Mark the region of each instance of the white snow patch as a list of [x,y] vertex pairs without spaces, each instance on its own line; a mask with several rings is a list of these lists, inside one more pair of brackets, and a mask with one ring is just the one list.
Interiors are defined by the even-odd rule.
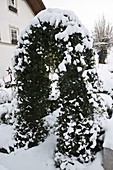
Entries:
[[112,93],[113,85],[113,73],[109,72],[108,69],[108,65],[106,64],[99,64],[98,72],[99,78],[102,82],[103,84],[103,88],[104,90],[110,92],[108,93]]
[[4,124],[1,124],[0,127],[0,148],[3,148],[8,149],[9,146],[13,146],[13,133],[14,131],[13,126],[8,125]]
[[106,104],[107,108],[112,108],[113,102],[113,101],[110,95],[105,94],[103,93],[99,93],[99,94],[103,100],[105,106]]
[[[13,153],[7,155],[5,154],[0,154],[0,164],[7,168],[9,169],[7,170],[37,170],[35,169],[42,170],[55,170],[53,156],[54,158],[54,153],[55,143],[56,139],[54,135],[52,135],[48,137],[45,142],[41,144],[37,147],[31,148],[33,149],[26,150],[20,149]],[[2,169],[5,170],[7,169]]]
[[113,116],[111,119],[107,119],[103,120],[103,127],[105,130],[105,137],[103,147],[108,148],[112,150],[113,150]]
[[66,72],[66,67],[64,61],[60,63],[58,67],[60,72]]
[[9,170],[4,167],[5,166],[0,165],[0,170]]

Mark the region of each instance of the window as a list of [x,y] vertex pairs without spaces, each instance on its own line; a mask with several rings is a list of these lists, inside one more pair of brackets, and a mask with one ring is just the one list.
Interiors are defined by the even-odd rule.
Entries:
[[15,45],[17,44],[18,40],[17,41],[18,35],[18,29],[14,28],[11,28],[11,43]]
[[8,0],[9,10],[13,11],[13,12],[17,13],[17,0]]

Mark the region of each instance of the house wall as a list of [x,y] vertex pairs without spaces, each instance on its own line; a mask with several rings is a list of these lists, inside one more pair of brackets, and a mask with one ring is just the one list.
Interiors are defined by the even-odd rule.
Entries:
[[20,34],[20,33],[30,21],[34,16],[33,12],[32,11],[28,5],[24,0],[17,0],[17,8],[18,12],[16,13],[13,12],[8,9],[8,0],[0,0],[0,35],[0,70],[0,78],[7,76],[7,71],[6,71],[8,67],[11,67],[12,69],[12,62],[11,58],[13,57],[14,53],[15,45],[12,45],[11,42],[10,28],[13,27],[17,29],[18,29],[18,33]]
[[6,71],[8,68],[9,66],[12,70],[12,60],[14,52],[15,46],[8,44],[0,43],[0,78],[2,79],[7,76],[7,71]]

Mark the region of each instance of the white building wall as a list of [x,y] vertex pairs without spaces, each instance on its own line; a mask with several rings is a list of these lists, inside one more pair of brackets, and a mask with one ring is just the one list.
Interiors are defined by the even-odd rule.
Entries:
[[23,0],[17,0],[17,8],[18,12],[16,13],[13,12],[8,9],[8,0],[0,0],[0,36],[1,40],[0,45],[0,78],[7,76],[7,72],[6,71],[8,67],[11,67],[12,69],[12,62],[11,58],[13,57],[14,53],[15,45],[12,45],[11,43],[10,28],[13,27],[18,29],[19,33],[21,32],[34,16],[34,15],[27,3]]
[[2,79],[8,75],[6,70],[7,70],[9,66],[12,70],[12,60],[14,52],[15,46],[14,46],[7,44],[0,43],[0,78]]

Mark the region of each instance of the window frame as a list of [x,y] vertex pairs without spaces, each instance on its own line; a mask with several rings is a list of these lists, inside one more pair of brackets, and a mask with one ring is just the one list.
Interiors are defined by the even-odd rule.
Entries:
[[14,6],[12,2],[11,3],[12,0],[10,0],[8,0],[8,9],[13,12],[16,13],[18,12],[17,7],[17,0],[14,0],[12,1],[14,1]]
[[[18,41],[19,29],[15,27],[10,26],[10,34],[11,44],[16,45],[17,45]],[[15,33],[16,33],[16,34],[15,35]]]

